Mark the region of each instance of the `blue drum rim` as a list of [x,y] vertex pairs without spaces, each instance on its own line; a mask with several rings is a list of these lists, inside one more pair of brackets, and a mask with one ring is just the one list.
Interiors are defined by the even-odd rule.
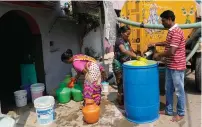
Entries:
[[[142,68],[148,68],[157,67],[158,66],[158,62],[156,62],[153,64],[145,66],[134,66],[127,64],[126,65],[126,61],[125,64],[124,62],[122,66],[126,68],[132,68],[136,69],[140,68],[144,69]],[[133,61],[135,61],[134,59]],[[129,62],[128,60],[127,62]]]

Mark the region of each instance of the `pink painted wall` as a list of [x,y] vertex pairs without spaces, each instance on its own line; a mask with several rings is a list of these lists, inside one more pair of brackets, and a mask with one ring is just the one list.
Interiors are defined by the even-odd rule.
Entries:
[[111,1],[113,4],[113,8],[119,10],[121,10],[126,0],[121,0],[123,1]]

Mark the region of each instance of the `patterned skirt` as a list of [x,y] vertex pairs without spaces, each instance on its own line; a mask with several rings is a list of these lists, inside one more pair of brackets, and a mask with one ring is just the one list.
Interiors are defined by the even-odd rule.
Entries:
[[122,66],[120,62],[118,60],[114,59],[113,64],[113,71],[115,75],[118,88],[118,99],[117,97],[118,102],[120,105],[124,105],[124,96],[123,91],[124,93],[123,88],[123,77],[122,79],[123,75],[122,70]]
[[83,92],[84,98],[93,99],[96,104],[99,105],[101,100],[101,73],[99,67],[96,63],[90,62],[88,64],[87,62],[87,67],[86,67],[88,72],[86,73],[85,78],[84,84],[84,88]]

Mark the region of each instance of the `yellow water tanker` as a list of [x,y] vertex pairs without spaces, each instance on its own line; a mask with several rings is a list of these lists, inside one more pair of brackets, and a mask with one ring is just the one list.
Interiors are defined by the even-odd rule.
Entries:
[[[167,10],[172,10],[175,14],[176,17],[175,22],[178,24],[187,24],[194,23],[196,20],[196,3],[194,0],[184,1],[180,0],[176,1],[161,0],[133,0],[131,1],[126,1],[121,11],[120,17],[126,19],[128,19],[132,21],[139,22],[146,24],[161,24],[160,14],[164,11]],[[166,40],[167,30],[149,29],[143,28],[139,28],[131,26],[130,25],[131,30],[130,41],[132,47],[135,51],[139,51],[142,53],[147,50],[147,45],[152,42],[161,42]],[[187,39],[188,37],[191,33],[193,29],[187,29],[182,31],[184,31],[185,38]],[[161,52],[165,49],[161,47],[157,47],[157,51]],[[126,24],[120,24],[122,25],[120,26],[124,25]]]

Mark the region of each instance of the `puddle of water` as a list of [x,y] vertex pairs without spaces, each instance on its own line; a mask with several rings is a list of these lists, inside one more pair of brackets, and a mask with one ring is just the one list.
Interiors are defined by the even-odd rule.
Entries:
[[106,112],[106,105],[109,105],[110,103],[108,100],[102,99],[100,107],[101,111],[100,117],[102,117]]
[[79,116],[78,117],[77,112],[73,113],[71,113],[71,114],[67,116],[66,120],[68,121],[72,121],[77,119]]
[[134,127],[134,123],[132,123],[126,120],[127,119],[123,119],[119,120],[121,119],[116,119],[114,122],[114,126],[117,127]]

